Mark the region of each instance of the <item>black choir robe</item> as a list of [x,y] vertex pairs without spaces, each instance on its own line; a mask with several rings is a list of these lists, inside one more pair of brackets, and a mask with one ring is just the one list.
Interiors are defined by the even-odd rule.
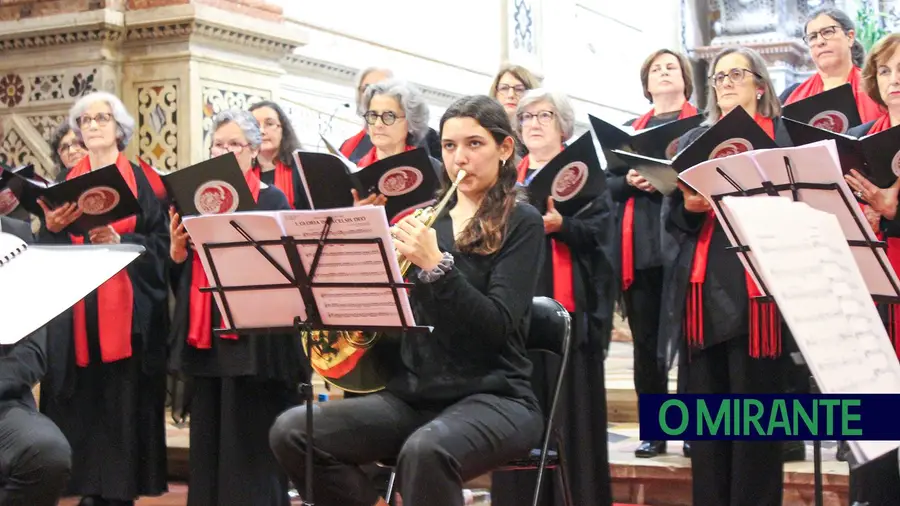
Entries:
[[[612,331],[614,304],[620,287],[615,274],[613,244],[616,231],[612,200],[607,192],[598,198],[578,218],[565,218],[561,231],[547,236],[544,268],[540,272],[536,295],[553,297],[553,266],[550,245],[551,238],[562,241],[569,247],[572,258],[573,284],[576,310],[572,315],[572,347],[568,373],[560,399],[557,424],[563,441],[570,487],[575,505],[609,506],[612,502],[608,455],[607,412],[604,362]],[[533,471],[493,473],[492,502],[495,506],[518,506],[531,503],[537,474]],[[533,387],[543,407],[549,405],[559,364],[557,360],[549,360],[545,354],[531,354],[535,369]],[[562,505],[562,496],[552,472],[545,475],[542,505]]]
[[[142,245],[146,252],[126,268],[133,284],[134,299],[132,357],[112,363],[101,363],[97,323],[97,297],[95,291],[85,298],[90,363],[86,368],[78,367],[75,362],[72,309],[66,311],[49,324],[48,360],[49,370],[41,389],[41,410],[57,424],[70,442],[73,454],[73,467],[67,495],[100,496],[109,499],[130,500],[138,496],[159,495],[167,491],[167,471],[165,422],[166,376],[165,371],[166,347],[165,336],[159,333],[156,319],[166,310],[167,286],[164,267],[169,249],[168,218],[141,168],[131,163],[137,187],[137,198],[141,211],[137,218],[135,233],[123,235],[122,242]],[[68,233],[53,234],[42,223],[38,242],[64,244],[71,243]]]
[[[194,389],[191,404],[189,506],[289,506],[288,481],[269,448],[268,432],[276,417],[284,411],[303,402],[297,387],[309,377],[303,368],[306,360],[298,337],[294,335],[242,336],[235,340],[212,336],[212,348],[203,350],[194,348],[187,343],[191,279],[191,263],[195,253],[191,250],[185,262],[172,266],[176,276],[176,305],[172,323],[170,368],[191,377]],[[259,211],[289,210],[290,206],[284,194],[275,187],[262,184],[258,201]],[[213,329],[221,328],[221,317],[214,299],[211,305]]]
[[[289,165],[292,171],[292,181],[293,185],[294,201],[290,203],[293,209],[300,210],[309,210],[310,207],[306,193],[302,183],[298,168],[295,161],[291,160]],[[275,187],[275,169],[266,171],[260,171],[260,180],[267,185]]]

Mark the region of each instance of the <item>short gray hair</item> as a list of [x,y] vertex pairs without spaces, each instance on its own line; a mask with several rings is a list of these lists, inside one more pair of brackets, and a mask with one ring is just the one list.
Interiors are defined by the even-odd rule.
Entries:
[[423,94],[416,86],[405,81],[392,79],[371,85],[366,91],[363,104],[368,108],[374,95],[385,95],[394,98],[400,105],[403,113],[406,117],[409,135],[412,145],[418,144],[427,135],[429,128],[428,124],[430,111]]
[[130,141],[135,129],[135,120],[128,112],[121,100],[116,96],[110,93],[103,91],[94,91],[80,98],[71,108],[69,112],[68,123],[79,139],[83,139],[81,129],[77,121],[88,107],[98,102],[104,102],[110,107],[112,115],[117,127],[116,132],[116,138],[119,151],[123,151]]
[[357,112],[361,117],[366,111],[361,109],[363,108],[362,103],[363,93],[366,91],[360,89],[363,82],[371,73],[378,72],[384,74],[387,79],[392,79],[394,75],[392,70],[387,68],[371,66],[373,67],[368,67],[358,72],[355,82],[356,83],[355,92]]
[[574,135],[575,117],[575,113],[568,96],[562,93],[542,88],[538,88],[527,91],[518,104],[516,113],[517,119],[516,130],[521,136],[522,128],[521,121],[518,120],[519,115],[528,107],[536,103],[544,101],[550,104],[556,116],[562,135],[562,141],[564,142],[570,139]]
[[222,111],[215,115],[212,122],[212,126],[210,131],[214,134],[218,129],[227,124],[234,123],[240,127],[251,149],[255,149],[259,148],[262,142],[262,136],[260,126],[258,122],[251,112],[240,109],[228,109]]

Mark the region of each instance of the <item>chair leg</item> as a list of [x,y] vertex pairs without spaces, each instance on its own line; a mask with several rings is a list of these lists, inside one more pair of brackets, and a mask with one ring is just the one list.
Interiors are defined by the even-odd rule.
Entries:
[[393,505],[394,501],[393,500],[394,490],[393,492],[395,482],[396,474],[396,470],[392,469],[387,485],[385,501],[390,505]]
[[558,466],[555,473],[558,479],[559,485],[562,489],[562,493],[564,506],[574,506],[570,491],[568,472],[566,461],[562,447],[562,445],[558,448],[559,456]]

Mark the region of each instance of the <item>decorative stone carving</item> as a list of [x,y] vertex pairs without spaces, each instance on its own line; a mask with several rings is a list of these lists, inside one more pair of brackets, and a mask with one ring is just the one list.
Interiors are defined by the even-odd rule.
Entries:
[[44,74],[40,75],[29,76],[29,85],[30,89],[28,99],[30,102],[51,101],[58,100],[64,98],[63,87],[64,74]]
[[513,42],[514,48],[532,53],[536,53],[536,46],[534,34],[534,24],[532,14],[532,9],[528,1],[524,0],[513,0],[514,4],[513,21],[514,19]]
[[67,116],[63,114],[56,114],[50,115],[29,116],[26,118],[30,124],[41,136],[49,145],[53,133],[62,122],[67,120]]
[[0,50],[5,51],[40,48],[48,48],[58,46],[89,42],[114,42],[120,40],[122,34],[120,30],[115,27],[109,27],[82,29],[76,29],[62,33],[32,34],[19,35],[0,41]]
[[137,139],[139,156],[158,169],[164,171],[176,170],[178,165],[177,156],[178,138],[177,133],[178,111],[178,95],[176,83],[161,83],[163,84],[145,85],[137,89],[138,109],[137,113],[138,131]]
[[28,145],[20,134],[14,129],[10,129],[3,138],[2,145],[0,149],[0,162],[8,166],[15,167],[28,164],[32,164],[37,168],[42,168],[42,165],[38,157]]
[[203,103],[202,136],[204,149],[208,150],[211,145],[211,130],[213,117],[218,113],[224,110],[231,109],[246,109],[253,104],[260,101],[270,99],[268,95],[264,97],[258,94],[240,91],[210,87],[203,87],[202,91]]
[[23,80],[19,74],[10,73],[0,77],[0,100],[6,107],[15,107],[21,103],[25,95],[25,86]]

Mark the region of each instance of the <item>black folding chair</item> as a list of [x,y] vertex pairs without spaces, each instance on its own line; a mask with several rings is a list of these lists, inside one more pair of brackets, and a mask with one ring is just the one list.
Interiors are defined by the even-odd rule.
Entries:
[[[554,423],[561,393],[569,362],[571,347],[571,319],[567,310],[557,301],[548,297],[534,297],[532,305],[531,322],[526,346],[528,351],[552,354],[560,357],[560,365],[549,407],[543,406],[545,417],[545,430],[543,435],[541,448],[531,450],[528,455],[495,469],[494,472],[505,472],[521,470],[537,470],[538,474],[533,499],[532,506],[538,506],[545,469],[551,469],[556,471],[555,475],[561,488],[565,506],[572,506],[571,493],[568,479],[563,441]],[[392,470],[385,495],[389,504],[393,504],[393,492],[396,475],[396,461],[383,461],[378,464]],[[551,439],[556,445],[557,451],[549,450]]]

